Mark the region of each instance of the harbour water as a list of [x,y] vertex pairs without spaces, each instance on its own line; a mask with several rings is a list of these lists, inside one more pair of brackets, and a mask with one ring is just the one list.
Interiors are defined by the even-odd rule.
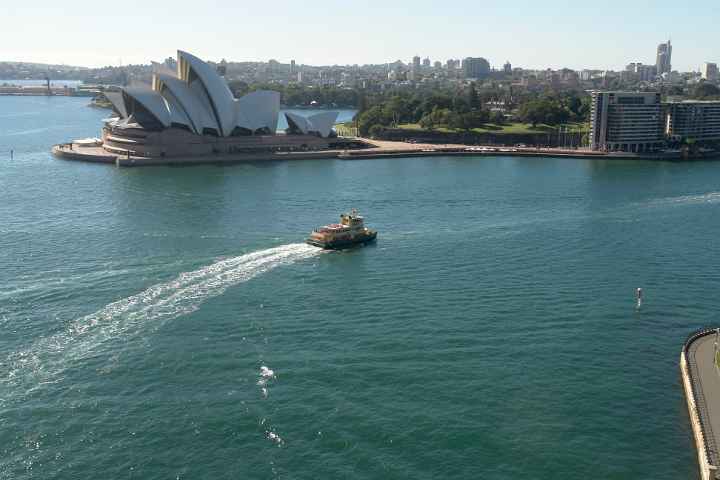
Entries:
[[[86,107],[87,98],[0,98],[0,479],[150,478],[417,479],[697,478],[697,464],[678,371],[679,348],[688,332],[716,320],[720,221],[720,164],[520,158],[418,158],[356,161],[316,160],[182,168],[162,167],[125,169],[53,159],[48,148],[54,143],[96,135],[105,112]],[[324,253],[301,243],[308,232],[355,206],[379,232],[377,245],[340,253]],[[644,289],[643,308],[635,309],[635,288]]]

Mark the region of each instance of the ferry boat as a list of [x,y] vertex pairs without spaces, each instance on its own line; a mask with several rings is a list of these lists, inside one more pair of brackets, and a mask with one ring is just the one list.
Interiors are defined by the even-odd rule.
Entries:
[[340,223],[331,224],[314,230],[306,241],[306,243],[325,249],[341,249],[350,247],[355,245],[366,244],[372,242],[376,239],[377,232],[364,226],[364,218],[354,209],[349,213],[345,213],[340,216]]

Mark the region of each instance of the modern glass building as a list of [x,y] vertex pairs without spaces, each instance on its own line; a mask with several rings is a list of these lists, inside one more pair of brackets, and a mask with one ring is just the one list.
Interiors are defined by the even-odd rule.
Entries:
[[720,141],[720,101],[685,101],[681,102],[672,102],[664,104],[665,114],[665,132],[670,139],[676,141],[687,139],[702,142],[711,142]]
[[490,74],[491,70],[490,64],[485,58],[479,57],[478,58],[468,57],[463,60],[462,66],[465,78],[478,79],[482,79],[486,77]]
[[657,151],[663,146],[664,138],[662,115],[662,107],[659,93],[621,92],[606,92],[592,91],[591,122],[591,136],[590,143],[593,150],[641,153]]

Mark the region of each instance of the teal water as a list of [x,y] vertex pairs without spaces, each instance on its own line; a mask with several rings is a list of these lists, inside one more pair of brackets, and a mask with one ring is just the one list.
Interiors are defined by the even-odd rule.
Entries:
[[[717,320],[720,165],[712,162],[670,163],[557,159],[473,158],[421,158],[357,161],[307,161],[184,168],[125,169],[55,160],[47,152],[52,143],[96,135],[104,112],[85,107],[87,98],[0,98],[0,479],[139,478],[424,479],[697,478],[697,464],[678,371],[679,350],[687,332]],[[322,253],[300,243],[309,230],[356,206],[380,232],[377,245],[341,253]],[[645,305],[635,311],[634,288],[645,289]]]

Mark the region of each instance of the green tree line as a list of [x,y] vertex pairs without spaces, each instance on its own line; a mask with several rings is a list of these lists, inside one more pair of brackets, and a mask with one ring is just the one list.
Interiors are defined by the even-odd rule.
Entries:
[[559,125],[569,122],[581,122],[589,119],[590,97],[583,92],[545,92],[541,93],[492,91],[479,92],[474,84],[470,84],[465,90],[401,93],[361,100],[357,121],[360,134],[365,135],[371,134],[379,129],[407,123],[418,124],[423,128],[431,130],[440,126],[456,130],[463,130],[467,131],[489,125],[502,125],[508,121],[506,115],[497,109],[493,110],[490,102],[500,102],[506,112],[512,112],[512,120],[533,124]]

